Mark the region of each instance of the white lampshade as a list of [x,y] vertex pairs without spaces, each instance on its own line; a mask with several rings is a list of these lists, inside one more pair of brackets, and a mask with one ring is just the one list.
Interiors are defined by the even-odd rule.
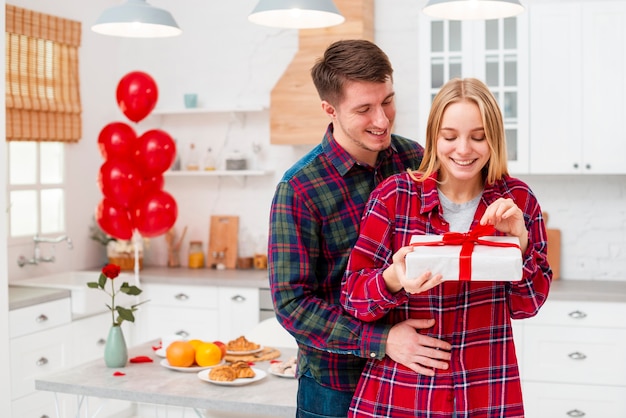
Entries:
[[343,23],[345,19],[340,13],[334,4],[332,0],[260,0],[256,7],[248,17],[249,21],[256,24],[273,27],[296,29],[306,29],[319,28],[333,26]]
[[519,0],[429,0],[423,10],[424,13],[432,17],[453,20],[485,20],[502,18],[514,16],[523,12],[524,8]]
[[151,38],[170,37],[180,35],[182,31],[170,13],[166,10],[154,7],[150,5],[144,0],[129,0],[118,6],[112,7],[104,11],[91,29],[95,32],[106,35],[114,36],[140,38]]

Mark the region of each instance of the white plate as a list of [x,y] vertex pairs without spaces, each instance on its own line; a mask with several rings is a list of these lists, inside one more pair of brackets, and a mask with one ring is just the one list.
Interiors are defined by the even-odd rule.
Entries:
[[295,375],[289,374],[283,374],[272,371],[271,366],[268,370],[269,373],[275,376],[276,376],[284,378],[295,379]]
[[253,354],[261,352],[264,348],[263,346],[260,346],[258,349],[245,351],[232,351],[228,350],[225,352],[229,355],[246,355]]
[[219,363],[213,366],[206,366],[202,367],[202,366],[179,367],[170,365],[167,359],[162,359],[160,365],[171,370],[183,372],[197,372],[210,369],[214,367],[220,366],[225,364],[225,361],[223,360]]
[[199,379],[208,382],[218,385],[227,386],[240,386],[249,384],[260,380],[266,377],[267,373],[265,371],[255,368],[251,368],[255,373],[255,377],[251,378],[239,378],[232,381],[216,381],[209,379],[209,372],[204,370],[199,372],[197,375]]
[[164,348],[160,348],[156,350],[155,349],[155,354],[160,357],[165,358],[166,356],[166,352]]

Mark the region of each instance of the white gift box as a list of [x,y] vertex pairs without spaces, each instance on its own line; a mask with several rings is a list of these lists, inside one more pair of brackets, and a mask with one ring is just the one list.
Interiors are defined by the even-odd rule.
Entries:
[[[522,277],[522,261],[518,238],[505,236],[482,236],[479,240],[500,243],[508,243],[516,246],[501,247],[478,243],[474,244],[471,254],[471,262],[470,281],[519,281]],[[444,280],[450,281],[459,280],[461,268],[460,256],[462,245],[447,245],[420,246],[419,243],[434,243],[443,241],[443,235],[414,235],[411,239],[411,244],[417,243],[413,251],[406,255],[406,274],[409,279],[417,278],[426,271],[430,271],[434,274],[442,274]]]

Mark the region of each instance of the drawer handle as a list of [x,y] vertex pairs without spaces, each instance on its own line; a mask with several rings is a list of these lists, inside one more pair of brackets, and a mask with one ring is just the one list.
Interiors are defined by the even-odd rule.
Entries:
[[101,338],[97,340],[96,344],[99,346],[104,346],[106,343],[106,339],[102,338]]
[[246,298],[240,295],[236,295],[232,297],[231,300],[238,303],[241,303],[246,301]]
[[566,414],[571,417],[576,418],[584,417],[586,414],[582,411],[575,409],[567,412]]
[[37,360],[35,364],[38,366],[43,366],[47,364],[48,364],[48,359],[44,357],[42,357],[38,360]]
[[48,317],[44,314],[40,314],[36,319],[36,323],[42,323],[48,321]]
[[574,360],[583,360],[587,358],[587,356],[583,353],[578,352],[575,352],[571,353],[567,356]]
[[40,417],[41,418],[51,418],[47,415],[45,414]]
[[190,334],[184,330],[180,330],[174,334],[178,335],[184,339],[185,339],[189,338]]
[[185,301],[189,299],[189,296],[183,293],[180,293],[176,295],[175,298],[176,299],[180,301]]
[[571,318],[576,319],[582,319],[588,316],[587,315],[587,314],[581,311],[577,310],[576,311],[570,312],[569,315]]

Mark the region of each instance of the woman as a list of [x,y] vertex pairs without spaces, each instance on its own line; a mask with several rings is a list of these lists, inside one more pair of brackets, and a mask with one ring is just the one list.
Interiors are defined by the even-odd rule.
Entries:
[[[434,99],[428,121],[425,154],[418,173],[403,173],[390,177],[373,191],[361,222],[360,236],[351,254],[342,287],[342,303],[349,313],[361,320],[394,323],[410,318],[435,319],[434,326],[422,333],[448,342],[452,346],[449,368],[435,371],[427,365],[417,373],[387,358],[368,361],[351,404],[349,416],[423,417],[524,417],[519,374],[510,320],[533,317],[547,298],[552,275],[547,259],[546,232],[541,209],[533,193],[525,183],[508,175],[503,120],[498,104],[486,85],[477,79],[452,79],[445,84]],[[440,235],[450,231],[465,232],[479,225],[493,225],[499,235],[518,236],[523,262],[523,278],[517,282],[480,282],[442,281],[442,276],[425,272],[418,278],[405,276],[405,256],[413,249],[409,244],[411,236],[417,234]]]

